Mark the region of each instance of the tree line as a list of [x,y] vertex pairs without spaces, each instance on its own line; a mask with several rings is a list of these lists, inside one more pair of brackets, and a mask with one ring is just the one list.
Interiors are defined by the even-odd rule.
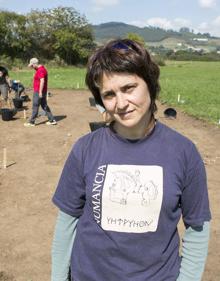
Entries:
[[33,10],[25,15],[23,15],[12,12],[1,10],[0,13],[0,57],[1,61],[8,60],[14,61],[19,60],[26,63],[31,57],[37,57],[44,61],[53,61],[57,63],[71,65],[82,64],[86,62],[91,51],[95,46],[92,30],[92,28],[85,17],[81,15],[73,7],[60,7],[50,9],[38,10]]
[[[60,6],[52,9],[33,10],[25,15],[18,14],[14,12],[0,10],[0,64],[4,65],[10,68],[12,66],[22,66],[28,62],[31,57],[38,57],[43,63],[48,62],[55,65],[74,65],[85,64],[90,54],[96,46],[94,39],[92,26],[88,23],[87,19],[72,7],[64,7]],[[182,50],[175,53],[173,50],[167,50],[166,48],[154,47],[149,46],[150,51],[156,54],[157,59],[161,65],[164,65],[164,60],[168,59],[175,60],[211,60],[213,61],[220,60],[220,55],[216,53],[207,54],[197,53]],[[145,45],[145,38],[138,34],[130,32],[126,34],[126,38],[134,39]],[[181,32],[189,32],[189,30],[182,28]]]

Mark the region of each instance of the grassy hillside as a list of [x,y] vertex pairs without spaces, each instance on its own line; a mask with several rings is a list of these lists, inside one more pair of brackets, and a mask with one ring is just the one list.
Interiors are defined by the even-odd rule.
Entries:
[[172,35],[173,36],[178,36],[178,33],[173,31],[168,32],[160,28],[148,27],[141,28],[136,26],[130,25],[124,23],[112,22],[108,22],[110,23],[106,23],[92,26],[93,28],[94,35],[97,42],[102,42],[108,40],[112,38],[124,37],[129,33],[135,33],[141,36],[146,40],[144,41],[160,41]]
[[[118,37],[124,38],[129,33],[135,33],[139,35],[144,38],[145,42],[149,45],[154,46],[158,46],[162,45],[166,48],[174,49],[177,45],[177,43],[180,43],[195,46],[193,47],[202,48],[208,51],[214,51],[218,46],[220,50],[220,38],[208,37],[208,39],[205,35],[199,34],[195,34],[191,32],[180,32],[169,30],[165,30],[160,28],[154,27],[145,27],[141,28],[136,26],[118,22],[110,22],[97,25],[92,25],[95,41],[99,44],[108,40],[115,38],[120,38]],[[203,42],[194,40],[195,38],[207,38],[208,42]]]
[[185,40],[181,38],[181,39],[173,37],[168,37],[170,38],[165,38],[164,40],[156,42],[146,42],[146,45],[149,46],[153,46],[158,47],[162,45],[163,47],[167,48],[172,49],[176,48],[177,44],[180,43],[185,44]]

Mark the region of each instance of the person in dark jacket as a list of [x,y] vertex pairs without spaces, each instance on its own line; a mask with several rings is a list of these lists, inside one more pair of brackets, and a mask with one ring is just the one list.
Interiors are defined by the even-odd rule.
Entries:
[[25,89],[24,85],[19,81],[21,80],[11,80],[10,87],[15,93],[15,98],[20,98],[22,93],[24,93]]
[[0,67],[0,92],[1,98],[2,100],[7,101],[8,99],[9,87],[10,83],[8,71],[5,67],[1,66]]

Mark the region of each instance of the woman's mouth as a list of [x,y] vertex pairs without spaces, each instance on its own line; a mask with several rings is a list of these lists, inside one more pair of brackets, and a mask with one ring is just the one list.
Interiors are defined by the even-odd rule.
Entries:
[[127,118],[135,111],[133,110],[128,110],[124,112],[118,112],[117,114],[122,118]]

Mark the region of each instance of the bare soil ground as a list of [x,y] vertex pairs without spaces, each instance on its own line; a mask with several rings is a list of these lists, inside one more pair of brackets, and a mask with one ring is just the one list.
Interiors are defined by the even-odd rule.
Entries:
[[[46,116],[39,117],[37,127],[24,128],[23,111],[18,111],[13,120],[8,122],[0,120],[0,204],[1,208],[0,215],[0,281],[50,281],[50,250],[56,214],[57,210],[50,201],[53,194],[66,158],[73,144],[78,137],[90,131],[88,122],[95,121],[102,121],[101,116],[95,108],[90,106],[88,100],[90,94],[86,91],[71,91],[51,90],[52,96],[49,100],[49,104],[58,122],[58,126],[46,126]],[[160,105],[157,116],[160,121],[177,130],[187,136],[195,142],[201,153],[207,168],[210,201],[213,218],[208,260],[204,274],[203,281],[220,281],[220,276],[220,195],[220,181],[219,177],[220,165],[220,132],[218,127],[192,118],[178,111],[176,120],[164,119],[163,112],[166,106]],[[3,147],[7,148],[7,168],[3,169]],[[24,104],[27,109],[27,116],[31,115],[31,101]]]

